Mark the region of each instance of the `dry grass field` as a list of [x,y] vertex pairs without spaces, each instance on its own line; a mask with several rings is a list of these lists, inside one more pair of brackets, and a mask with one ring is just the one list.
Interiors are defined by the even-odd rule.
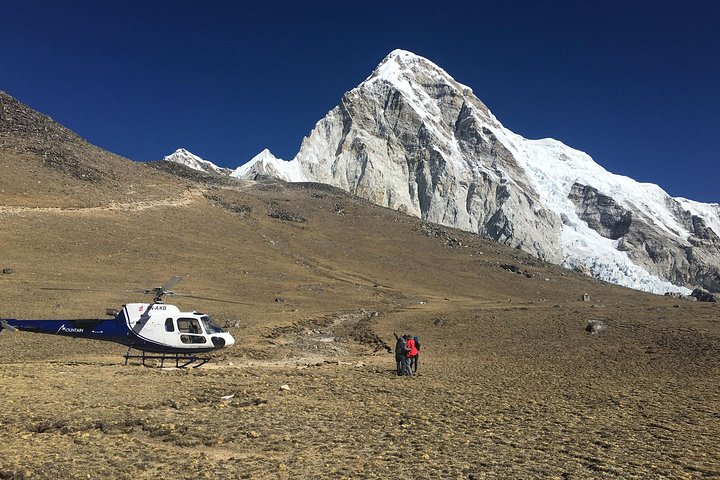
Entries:
[[[441,479],[520,478],[594,479],[720,478],[720,309],[715,305],[655,296],[604,284],[459,231],[428,224],[319,185],[289,185],[268,180],[240,183],[173,175],[160,168],[100,156],[92,159],[92,181],[62,169],[43,160],[43,148],[29,149],[28,133],[0,136],[0,266],[14,271],[0,276],[0,318],[102,318],[105,308],[147,299],[129,290],[158,286],[174,274],[185,276],[176,291],[238,303],[178,298],[167,299],[184,309],[205,310],[230,329],[238,343],[213,354],[213,361],[197,370],[123,365],[124,346],[21,332],[0,332],[0,479],[314,478]],[[398,378],[394,373],[393,332],[418,334],[422,341],[419,376]],[[607,329],[593,336],[584,330],[588,320],[606,321]],[[88,162],[81,140],[63,141],[66,148]]]

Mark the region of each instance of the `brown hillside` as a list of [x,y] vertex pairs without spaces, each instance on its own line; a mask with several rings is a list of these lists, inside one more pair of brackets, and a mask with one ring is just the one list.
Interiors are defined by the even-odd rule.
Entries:
[[148,165],[131,161],[103,150],[87,142],[74,133],[42,114],[33,110],[0,90],[0,172],[0,196],[3,205],[72,207],[99,205],[103,203],[167,198],[170,193],[182,188],[183,182]]
[[[239,182],[200,174],[172,165],[141,165],[105,152],[1,93],[0,148],[0,266],[14,271],[0,276],[1,318],[73,318],[102,316],[105,308],[146,298],[126,291],[159,285],[176,273],[186,277],[174,290],[233,302],[170,298],[182,308],[209,311],[234,334],[238,344],[213,354],[213,362],[195,371],[122,365],[124,346],[26,333],[0,333],[0,387],[2,391],[0,478],[455,478],[720,478],[720,355],[720,324],[717,306],[655,296],[604,284],[462,232],[430,224],[365,202],[335,189],[315,184],[287,184],[267,179]],[[418,334],[422,341],[420,375],[411,378],[394,375],[393,332]],[[605,321],[608,329],[593,336],[584,331],[588,320]]]

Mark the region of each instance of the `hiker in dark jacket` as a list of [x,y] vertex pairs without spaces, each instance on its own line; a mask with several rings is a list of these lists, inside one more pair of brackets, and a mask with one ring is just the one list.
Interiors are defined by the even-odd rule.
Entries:
[[408,352],[407,343],[403,336],[399,336],[395,333],[393,333],[396,339],[395,355],[396,361],[396,367],[397,375],[401,376],[407,374],[406,369],[406,357]]

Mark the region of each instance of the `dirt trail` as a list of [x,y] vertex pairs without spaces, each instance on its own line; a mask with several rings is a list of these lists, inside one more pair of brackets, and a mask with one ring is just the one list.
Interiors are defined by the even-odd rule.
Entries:
[[121,202],[112,202],[107,204],[90,207],[36,207],[18,206],[0,205],[0,215],[7,215],[45,213],[72,214],[89,214],[101,212],[127,211],[137,212],[155,208],[168,207],[186,206],[191,204],[201,197],[204,189],[192,188],[182,191],[176,196],[156,200],[152,200]]

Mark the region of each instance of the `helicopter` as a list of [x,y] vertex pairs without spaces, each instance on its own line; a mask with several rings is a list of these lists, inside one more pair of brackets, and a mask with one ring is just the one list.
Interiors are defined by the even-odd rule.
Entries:
[[[215,323],[209,316],[199,312],[181,312],[177,306],[162,302],[165,296],[181,296],[232,303],[242,303],[175,293],[172,289],[183,277],[175,276],[162,286],[134,292],[154,295],[153,303],[128,303],[122,306],[120,310],[110,308],[105,310],[110,319],[32,320],[10,319],[0,318],[0,330],[16,331],[16,330],[114,342],[129,347],[124,356],[126,366],[130,359],[141,359],[144,366],[147,360],[160,360],[160,368],[164,366],[164,361],[174,359],[176,368],[190,367],[197,368],[210,361],[210,357],[202,354],[233,345],[236,341],[230,333]],[[74,290],[59,288],[44,288],[48,290]]]

